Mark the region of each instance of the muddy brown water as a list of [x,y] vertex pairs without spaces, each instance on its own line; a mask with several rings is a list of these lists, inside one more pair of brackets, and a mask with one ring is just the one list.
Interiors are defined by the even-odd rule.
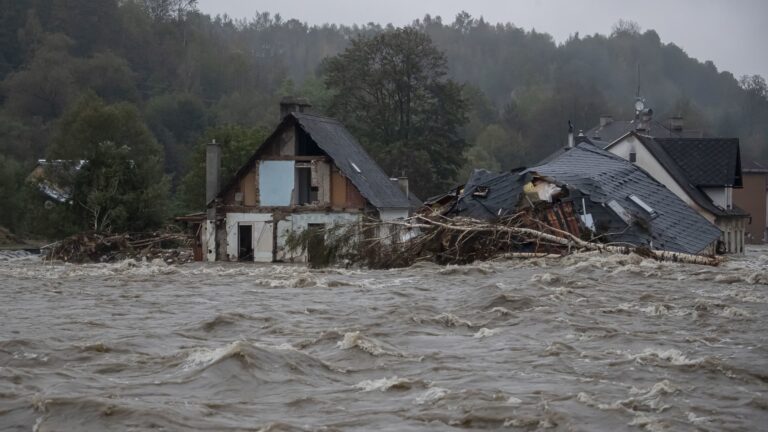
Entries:
[[177,266],[132,262],[104,265],[53,265],[15,255],[0,260],[0,431],[26,431],[261,430],[265,431],[466,430],[721,430],[750,431],[768,428],[768,248],[752,248],[746,256],[716,268],[655,262],[635,256],[584,255],[557,260],[502,261],[452,267],[425,264],[395,271],[310,270],[303,267],[202,264]]

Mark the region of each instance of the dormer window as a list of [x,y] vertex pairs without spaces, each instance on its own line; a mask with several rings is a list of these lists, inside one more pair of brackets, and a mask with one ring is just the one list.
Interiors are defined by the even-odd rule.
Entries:
[[644,210],[646,212],[653,218],[657,217],[658,213],[651,207],[641,199],[635,195],[634,196],[633,194],[628,196],[629,199]]

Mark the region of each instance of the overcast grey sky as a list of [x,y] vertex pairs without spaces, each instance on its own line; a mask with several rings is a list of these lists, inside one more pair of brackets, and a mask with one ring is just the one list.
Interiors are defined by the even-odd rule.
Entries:
[[208,14],[226,14],[239,18],[252,18],[256,11],[278,13],[285,19],[294,18],[313,24],[331,23],[348,24],[374,22],[386,24],[404,25],[427,14],[443,16],[444,22],[451,22],[458,12],[465,10],[475,17],[483,16],[489,22],[511,22],[519,27],[550,33],[559,43],[575,32],[582,34],[609,33],[612,25],[621,18],[637,21],[643,29],[655,29],[665,43],[672,42],[684,49],[688,54],[702,61],[711,59],[720,70],[728,70],[738,77],[744,74],[759,74],[768,79],[768,0],[580,0],[304,0],[199,0],[199,9]]

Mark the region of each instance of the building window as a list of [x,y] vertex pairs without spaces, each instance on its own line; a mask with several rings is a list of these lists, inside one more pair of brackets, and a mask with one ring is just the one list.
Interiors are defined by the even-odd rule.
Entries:
[[636,163],[637,159],[637,156],[636,152],[630,152],[629,155],[629,161],[633,163]]
[[312,185],[312,175],[311,166],[305,166],[297,164],[296,170],[298,191],[297,196],[297,205],[308,205],[318,200],[318,188]]
[[657,217],[658,215],[656,211],[641,199],[635,195],[629,195],[628,198],[644,210],[653,218]]

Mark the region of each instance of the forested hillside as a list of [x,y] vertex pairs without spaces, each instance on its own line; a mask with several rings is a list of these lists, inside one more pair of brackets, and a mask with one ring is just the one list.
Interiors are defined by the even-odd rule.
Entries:
[[[0,0],[0,196],[7,211],[0,213],[0,224],[20,232],[40,232],[52,236],[63,233],[40,229],[30,215],[47,213],[36,208],[33,193],[25,189],[25,178],[38,158],[80,159],[121,157],[144,167],[143,175],[156,187],[148,196],[166,201],[171,205],[147,210],[153,218],[199,208],[202,202],[202,142],[216,137],[232,149],[224,168],[232,170],[265,136],[278,119],[278,99],[289,94],[309,97],[318,112],[328,113],[335,95],[328,87],[330,58],[343,52],[354,38],[395,30],[375,23],[356,28],[335,25],[311,26],[264,12],[247,21],[198,13],[195,0]],[[460,127],[463,143],[452,157],[465,163],[456,178],[416,191],[427,195],[462,177],[469,167],[504,169],[531,163],[563,145],[568,119],[584,131],[596,124],[601,114],[630,117],[640,69],[643,94],[660,118],[682,114],[688,124],[715,134],[740,137],[746,157],[768,159],[768,94],[764,80],[759,76],[739,77],[692,58],[674,44],[663,44],[654,30],[641,31],[634,23],[619,23],[611,35],[574,36],[558,46],[549,35],[472,17],[462,12],[450,23],[429,15],[413,22],[412,27],[428,35],[447,60],[447,76],[464,86],[461,91],[468,108],[467,122]],[[99,202],[98,195],[83,200]]]

